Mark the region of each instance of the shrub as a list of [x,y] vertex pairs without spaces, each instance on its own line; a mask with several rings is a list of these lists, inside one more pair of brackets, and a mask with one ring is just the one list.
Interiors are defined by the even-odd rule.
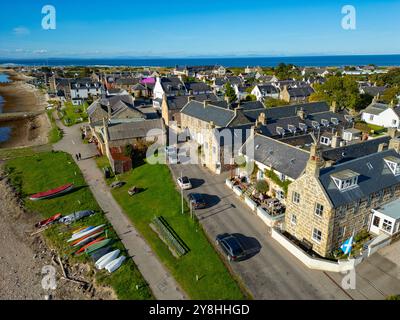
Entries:
[[264,194],[265,194],[269,191],[269,187],[268,183],[264,180],[259,180],[256,185],[256,190],[261,193]]

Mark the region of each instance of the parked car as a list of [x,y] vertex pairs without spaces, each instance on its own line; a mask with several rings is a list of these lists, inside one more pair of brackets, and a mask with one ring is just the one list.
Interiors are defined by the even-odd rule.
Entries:
[[172,154],[171,152],[168,156],[168,163],[171,164],[179,164],[178,154],[174,152]]
[[216,244],[220,246],[225,254],[226,254],[229,261],[230,262],[234,261],[238,261],[246,257],[247,256],[247,252],[246,251],[243,247],[239,240],[236,236],[229,234],[221,234],[223,235],[218,235],[216,238]]
[[181,189],[186,190],[192,189],[192,185],[188,177],[184,176],[185,177],[179,177],[177,180],[177,182]]
[[202,209],[206,207],[207,205],[207,204],[203,196],[203,195],[196,193],[192,193],[188,195],[188,198],[191,204],[194,209]]
[[125,182],[117,181],[115,182],[113,182],[110,186],[112,189],[116,189],[121,187],[125,185]]

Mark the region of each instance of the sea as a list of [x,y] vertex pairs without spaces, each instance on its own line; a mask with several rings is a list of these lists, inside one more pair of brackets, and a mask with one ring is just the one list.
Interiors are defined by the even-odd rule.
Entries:
[[142,66],[155,67],[196,66],[211,65],[222,65],[228,67],[243,67],[250,66],[273,67],[281,63],[292,64],[305,67],[306,66],[325,67],[330,66],[334,67],[355,66],[360,66],[372,64],[379,66],[400,66],[400,54],[394,54],[392,55],[347,55],[325,56],[295,56],[291,57],[287,56],[279,57],[214,57],[180,58],[95,58],[91,59],[87,58],[68,58],[24,59],[0,59],[0,65],[35,66],[127,66],[138,67]]
[[[0,126],[0,143],[7,141],[10,137],[12,130],[12,128],[8,126]],[[8,75],[4,74],[0,74],[0,83],[5,83],[9,81]],[[3,103],[4,105],[4,100],[1,95],[0,98],[0,113],[2,113]]]

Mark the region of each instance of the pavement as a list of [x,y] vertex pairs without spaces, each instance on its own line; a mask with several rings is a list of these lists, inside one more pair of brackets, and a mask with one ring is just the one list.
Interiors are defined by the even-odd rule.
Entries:
[[[338,273],[331,273],[313,270],[309,269],[293,256],[270,236],[270,228],[263,223],[224,183],[229,174],[215,175],[204,168],[197,165],[184,164],[186,165],[171,165],[171,170],[175,178],[183,174],[191,179],[194,189],[189,191],[185,191],[186,196],[189,192],[196,192],[205,195],[210,205],[207,209],[197,210],[196,214],[210,238],[214,239],[218,234],[229,233],[234,233],[239,235],[256,250],[256,254],[245,261],[232,263],[233,269],[250,291],[255,299],[289,299],[316,300],[383,299],[392,294],[400,294],[399,267],[393,262],[379,253],[375,254],[356,268],[355,290],[342,288],[342,281],[346,275]],[[394,250],[400,260],[399,251]]]
[[[105,183],[102,172],[98,168],[94,159],[98,153],[96,147],[92,144],[86,145],[82,143],[80,126],[66,127],[57,119],[57,124],[64,132],[64,136],[62,140],[53,146],[54,150],[67,152],[73,156],[93,194],[111,224],[146,281],[149,285],[154,295],[157,300],[186,300],[187,296],[163,264],[158,259],[144,239],[138,232],[113,197],[108,186]],[[82,161],[76,161],[75,154],[81,153]]]

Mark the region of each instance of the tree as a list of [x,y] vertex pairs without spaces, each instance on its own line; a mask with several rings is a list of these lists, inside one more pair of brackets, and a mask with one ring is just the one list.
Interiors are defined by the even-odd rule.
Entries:
[[236,101],[237,99],[237,97],[235,91],[229,82],[228,81],[225,85],[225,97],[227,98],[228,102],[228,103],[232,103]]
[[301,73],[299,69],[295,65],[291,64],[286,65],[285,63],[280,63],[275,69],[275,74],[278,79],[283,80],[295,78],[298,79],[301,77]]
[[124,151],[124,155],[128,157],[132,158],[134,153],[134,149],[132,145],[131,144],[127,144],[125,147]]
[[382,101],[383,101],[388,104],[392,102],[396,104],[399,102],[397,97],[400,95],[400,88],[399,86],[395,86],[390,88],[389,88],[386,90],[385,91],[381,97]]
[[360,106],[361,98],[357,82],[352,78],[348,76],[341,77],[335,76],[331,76],[324,84],[315,84],[315,93],[312,94],[309,99],[310,102],[322,101],[326,101],[330,104],[336,102],[338,107],[342,109],[345,108],[349,108],[354,110],[358,110],[362,108],[361,104]]
[[247,95],[245,100],[248,101],[256,101],[257,99],[258,98],[254,95],[251,94]]
[[260,193],[265,194],[269,192],[269,187],[268,183],[264,180],[258,180],[256,186],[256,190]]
[[286,101],[278,99],[272,98],[267,98],[264,102],[265,107],[267,108],[271,108],[281,106],[288,105],[288,103]]

